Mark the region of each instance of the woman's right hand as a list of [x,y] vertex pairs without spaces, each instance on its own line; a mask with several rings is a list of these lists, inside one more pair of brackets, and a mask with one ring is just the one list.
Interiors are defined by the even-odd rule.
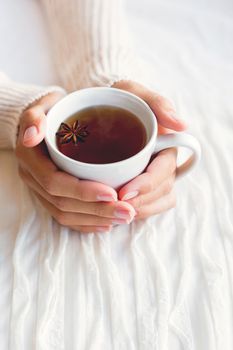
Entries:
[[135,215],[135,209],[128,203],[117,200],[117,194],[114,189],[101,183],[84,180],[80,180],[58,169],[55,164],[51,161],[44,140],[46,114],[51,107],[63,96],[59,93],[51,93],[38,101],[25,110],[21,116],[18,140],[17,142],[16,153],[19,163],[19,174],[23,180],[35,194],[41,203],[60,224],[81,232],[100,232],[109,231],[114,224],[126,224],[131,222]]

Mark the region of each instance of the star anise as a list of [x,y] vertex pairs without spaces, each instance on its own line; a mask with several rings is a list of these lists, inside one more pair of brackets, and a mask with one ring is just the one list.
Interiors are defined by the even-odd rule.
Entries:
[[71,126],[65,123],[61,123],[61,124],[57,133],[56,132],[56,136],[60,138],[62,144],[72,142],[76,145],[79,143],[77,142],[84,142],[86,137],[90,134],[89,133],[86,125],[80,125],[79,121],[77,119]]

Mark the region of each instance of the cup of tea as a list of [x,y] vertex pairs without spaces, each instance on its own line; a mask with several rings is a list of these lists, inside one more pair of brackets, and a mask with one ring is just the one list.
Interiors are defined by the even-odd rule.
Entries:
[[51,157],[55,164],[62,170],[81,179],[96,181],[106,184],[116,189],[125,184],[144,171],[152,156],[162,150],[173,147],[185,147],[191,150],[191,156],[177,168],[178,176],[185,174],[192,169],[200,158],[201,154],[200,144],[195,137],[186,133],[175,133],[164,135],[158,135],[158,129],[156,117],[150,108],[143,100],[131,93],[117,89],[105,87],[94,87],[76,91],[64,97],[50,109],[47,115],[47,124],[45,140]]

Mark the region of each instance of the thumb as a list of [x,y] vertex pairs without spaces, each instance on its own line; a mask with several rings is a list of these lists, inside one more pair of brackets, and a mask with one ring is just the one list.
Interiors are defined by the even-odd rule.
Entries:
[[21,118],[20,122],[20,126],[18,142],[22,144],[26,147],[33,147],[39,144],[43,140],[45,136],[46,124],[46,114],[51,107],[60,99],[64,96],[64,92],[55,92],[47,95],[43,97],[38,101],[31,105],[31,107],[24,111]]
[[19,141],[20,142],[26,147],[33,147],[37,145],[44,139],[46,126],[46,121],[44,109],[39,105],[35,105],[37,106],[32,107],[24,112],[21,118],[20,126]]

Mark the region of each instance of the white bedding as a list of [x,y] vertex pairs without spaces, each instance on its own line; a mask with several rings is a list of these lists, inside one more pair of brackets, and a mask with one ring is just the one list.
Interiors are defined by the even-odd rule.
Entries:
[[[233,0],[159,0],[128,0],[127,5],[129,18],[138,50],[150,65],[152,85],[174,100],[180,115],[190,123],[190,131],[198,137],[202,145],[203,157],[201,164],[189,175],[177,183],[177,208],[145,222],[115,228],[111,234],[81,235],[59,227],[54,223],[19,179],[15,157],[11,152],[0,152],[0,348],[14,350],[74,350],[135,350],[192,350],[233,350],[233,164]],[[40,16],[37,2],[26,0],[0,1],[0,67],[17,80],[47,84],[56,81],[43,20]]]

